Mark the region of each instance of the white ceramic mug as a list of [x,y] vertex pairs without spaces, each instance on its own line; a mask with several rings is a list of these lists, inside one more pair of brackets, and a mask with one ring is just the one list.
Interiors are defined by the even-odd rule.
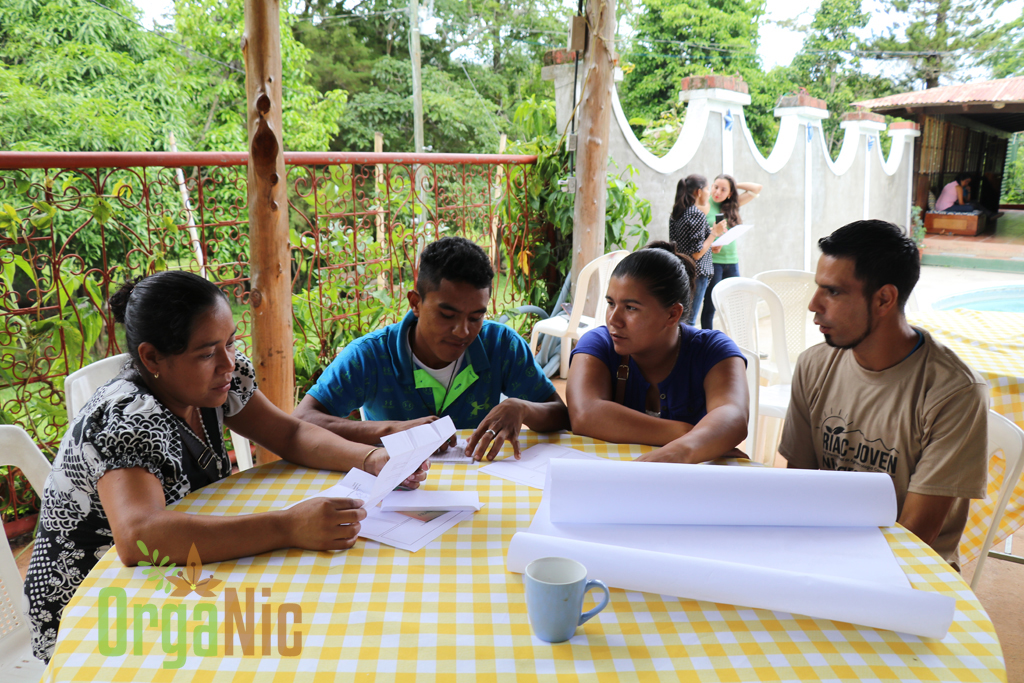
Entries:
[[[611,596],[607,586],[599,580],[588,580],[585,566],[570,558],[548,557],[535,560],[528,565],[523,575],[529,620],[534,634],[542,640],[554,643],[566,641],[574,635],[576,628],[592,618],[607,606]],[[601,588],[604,592],[604,598],[596,607],[585,613],[581,614],[584,595],[593,588]]]

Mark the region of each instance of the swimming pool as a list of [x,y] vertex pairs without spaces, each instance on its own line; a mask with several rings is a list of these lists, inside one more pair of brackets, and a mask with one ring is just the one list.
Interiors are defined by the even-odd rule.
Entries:
[[980,311],[994,311],[1024,313],[1024,285],[1003,285],[974,290],[953,296],[934,302],[933,309],[940,310],[947,310],[957,308],[963,308]]

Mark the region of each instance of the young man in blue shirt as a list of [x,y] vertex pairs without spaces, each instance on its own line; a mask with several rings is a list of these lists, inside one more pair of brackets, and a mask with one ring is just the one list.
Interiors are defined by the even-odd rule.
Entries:
[[[446,237],[427,246],[422,255],[416,288],[407,294],[411,309],[402,321],[362,337],[346,347],[330,365],[296,408],[295,415],[353,441],[376,445],[383,436],[449,415],[459,429],[476,429],[468,442],[467,454],[477,460],[494,458],[505,441],[511,442],[516,459],[519,455],[518,435],[523,424],[538,432],[555,431],[569,427],[568,411],[521,336],[505,325],[485,320],[494,274],[486,253],[475,243],[460,237]],[[366,421],[347,420],[348,414],[362,406]],[[509,398],[499,402],[501,393]]]

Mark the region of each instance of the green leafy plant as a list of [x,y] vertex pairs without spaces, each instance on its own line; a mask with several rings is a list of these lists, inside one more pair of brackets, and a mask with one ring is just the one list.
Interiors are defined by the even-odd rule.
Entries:
[[911,237],[919,249],[922,249],[924,245],[924,239],[926,234],[926,230],[923,219],[924,209],[917,207],[912,207],[912,222]]
[[629,120],[629,124],[634,127],[642,127],[642,132],[639,138],[641,143],[653,154],[659,157],[664,157],[677,141],[685,118],[685,109],[681,109],[678,103],[673,103],[666,111],[662,111],[656,119],[649,119],[642,116],[634,117]]
[[[531,97],[522,102],[515,112],[514,121],[519,128],[521,138],[510,146],[512,153],[537,155],[537,163],[531,167],[514,167],[511,172],[513,185],[525,187],[529,214],[528,243],[521,255],[523,262],[515,276],[524,278],[522,285],[526,288],[526,277],[532,277],[532,284],[529,288],[528,303],[549,310],[564,280],[571,271],[572,259],[571,251],[574,222],[574,194],[564,191],[566,181],[572,172],[571,159],[564,142],[555,129],[555,110],[553,100],[541,100]],[[650,240],[646,227],[651,221],[650,203],[638,196],[638,188],[633,179],[637,172],[631,165],[621,172],[612,164],[608,171],[605,234],[605,250],[634,248]],[[518,224],[522,222],[522,205],[514,198],[506,198],[501,206],[508,222]]]

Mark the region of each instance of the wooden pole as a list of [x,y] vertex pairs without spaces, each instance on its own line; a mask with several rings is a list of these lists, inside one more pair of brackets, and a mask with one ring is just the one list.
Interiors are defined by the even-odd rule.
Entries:
[[409,12],[410,16],[410,54],[412,69],[412,79],[414,118],[414,139],[415,151],[418,155],[424,152],[423,110],[421,68],[421,54],[418,7],[418,0],[410,0]]
[[[182,168],[178,166],[175,170],[176,179],[182,199],[184,209],[186,213],[187,227],[190,236],[190,240],[196,260],[200,268],[200,276],[206,279],[207,275],[203,251],[196,227],[187,187],[185,181]],[[175,135],[172,131],[169,135],[169,152],[177,152]]]
[[[270,401],[289,414],[294,406],[294,377],[291,292],[291,265],[289,248],[287,186],[282,137],[282,73],[279,18],[280,8],[278,0],[244,0],[245,30],[241,41],[246,71],[247,125],[249,148],[248,171],[248,199],[250,246],[250,302],[252,307],[254,360],[259,386]],[[278,457],[262,448],[256,448],[256,463],[268,462]]]
[[578,137],[577,177],[578,183],[574,215],[572,275],[573,291],[581,268],[604,253],[608,150],[609,134],[612,109],[614,56],[615,0],[591,0],[587,5],[587,21],[590,28],[583,73],[584,88],[581,97]]
[[[499,232],[499,219],[498,214],[503,193],[504,166],[498,165],[495,170],[493,182],[494,188],[492,192],[491,203],[492,218],[490,224],[490,256],[492,267],[496,274],[500,274],[501,270],[500,256],[501,236]],[[507,134],[503,133],[499,136],[498,154],[504,154],[507,144]]]
[[[375,228],[376,243],[382,244],[386,240],[384,221],[384,199],[386,195],[385,180],[385,170],[383,164],[375,164],[375,199],[376,203]],[[379,132],[374,132],[374,153],[383,153],[383,134]],[[382,289],[387,285],[382,271],[376,279],[378,289]]]

